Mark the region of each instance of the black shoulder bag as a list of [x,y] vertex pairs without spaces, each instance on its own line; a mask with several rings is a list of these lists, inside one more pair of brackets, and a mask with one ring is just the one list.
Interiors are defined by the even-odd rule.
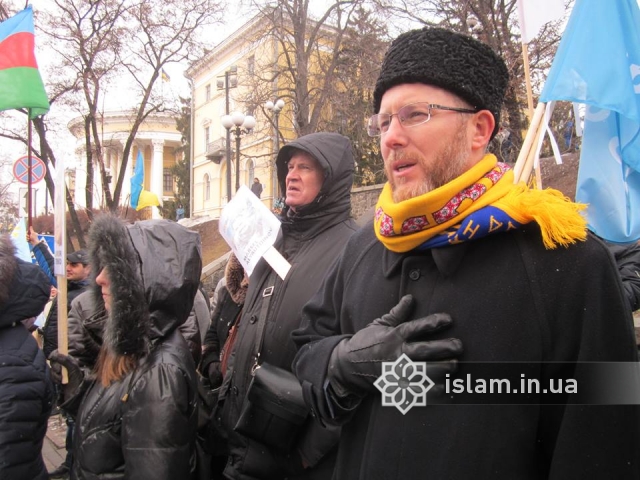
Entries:
[[309,412],[303,398],[302,388],[296,376],[290,371],[260,361],[260,354],[264,338],[268,310],[274,288],[272,285],[263,291],[263,301],[257,328],[254,352],[255,363],[252,368],[252,378],[241,411],[240,416],[234,430],[243,435],[281,452],[287,452],[292,449],[306,419]]

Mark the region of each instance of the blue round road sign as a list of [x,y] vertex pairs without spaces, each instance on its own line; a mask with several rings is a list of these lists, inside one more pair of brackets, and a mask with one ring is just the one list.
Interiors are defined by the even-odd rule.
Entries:
[[[28,184],[29,176],[28,156],[24,156],[16,160],[13,166],[13,173],[16,180],[24,184]],[[44,178],[46,171],[46,166],[42,160],[32,155],[31,160],[31,182],[36,183],[40,181]]]

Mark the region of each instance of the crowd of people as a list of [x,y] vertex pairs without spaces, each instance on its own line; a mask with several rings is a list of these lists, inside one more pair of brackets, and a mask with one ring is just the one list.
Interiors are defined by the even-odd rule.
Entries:
[[[33,321],[56,291],[52,255],[33,230],[28,233],[36,264],[17,259],[10,237],[0,239],[0,478],[10,480],[57,478],[171,480],[386,479],[430,477],[440,479],[548,479],[593,478],[640,479],[640,401],[619,405],[598,404],[571,391],[555,400],[535,391],[523,401],[469,402],[447,390],[452,379],[472,376],[480,365],[528,366],[536,380],[543,385],[582,374],[582,364],[603,363],[638,364],[631,311],[640,307],[640,247],[608,245],[589,231],[579,206],[552,189],[536,190],[513,182],[513,170],[486,150],[500,128],[500,114],[510,75],[503,61],[491,48],[468,36],[430,27],[402,33],[389,47],[375,85],[368,134],[379,139],[387,180],[370,221],[359,227],[351,216],[351,192],[355,164],[349,139],[340,134],[323,132],[305,135],[281,147],[275,164],[284,202],[278,214],[282,227],[274,246],[291,266],[284,279],[262,258],[249,275],[233,252],[210,305],[201,287],[202,262],[200,236],[174,220],[144,220],[129,224],[109,213],[96,217],[89,228],[89,247],[67,255],[68,352],[59,352],[57,296],[42,328],[42,348],[31,334]],[[68,420],[65,463],[47,473],[41,453],[48,417],[58,407]],[[251,191],[260,198],[263,188],[256,177]],[[419,385],[409,373],[422,371]],[[389,404],[387,386],[396,382]]]

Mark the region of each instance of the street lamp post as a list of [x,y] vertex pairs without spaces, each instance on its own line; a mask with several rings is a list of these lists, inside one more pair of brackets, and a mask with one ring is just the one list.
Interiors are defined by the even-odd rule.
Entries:
[[242,134],[250,133],[257,123],[254,117],[250,115],[245,115],[240,112],[234,112],[229,115],[223,116],[221,120],[223,127],[227,129],[227,133],[230,137],[231,130],[235,127],[234,131],[236,143],[236,193],[240,186],[240,180],[239,176],[240,168],[240,139]]
[[275,149],[275,154],[272,167],[272,192],[274,201],[280,197],[279,187],[277,175],[276,159],[279,152],[279,141],[280,137],[279,130],[279,115],[285,104],[284,99],[278,99],[275,103],[271,101],[266,101],[265,108],[273,113],[274,117],[275,137],[274,147]]
[[[232,65],[224,73],[224,85],[221,85],[222,79],[218,78],[217,85],[217,89],[225,88],[225,115],[228,116],[230,112],[230,108],[229,89],[233,87],[237,86],[237,66]],[[231,188],[231,140],[229,127],[227,129],[225,144],[225,153],[227,161],[226,184],[227,182],[227,201],[230,201],[232,197]],[[230,85],[231,80],[235,80],[234,85]]]
[[483,26],[479,21],[474,15],[470,15],[466,20],[466,24],[468,28],[471,35],[477,39],[478,39],[479,35],[483,30]]

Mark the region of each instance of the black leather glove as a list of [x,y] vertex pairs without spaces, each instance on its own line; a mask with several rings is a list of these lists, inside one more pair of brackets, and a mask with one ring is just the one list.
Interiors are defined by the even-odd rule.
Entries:
[[440,368],[455,370],[455,358],[463,352],[461,340],[453,338],[429,341],[425,339],[427,335],[449,327],[453,322],[449,314],[439,313],[416,319],[407,321],[413,306],[413,299],[411,295],[405,295],[389,313],[374,321],[348,339],[341,341],[334,349],[330,358],[328,369],[328,380],[333,392],[341,398],[352,396],[362,397],[375,388],[373,384],[382,374],[382,362],[395,362],[404,352],[412,361],[427,361],[431,362],[449,360],[440,364]]
[[66,368],[68,373],[68,383],[62,385],[62,391],[64,398],[61,403],[67,402],[76,395],[79,391],[84,379],[84,374],[77,360],[73,357],[59,353],[58,350],[54,350],[49,356],[49,360],[52,366],[52,370],[61,366]]
[[222,383],[223,378],[220,369],[220,362],[211,362],[207,368],[207,375],[210,385],[211,389],[218,388]]

